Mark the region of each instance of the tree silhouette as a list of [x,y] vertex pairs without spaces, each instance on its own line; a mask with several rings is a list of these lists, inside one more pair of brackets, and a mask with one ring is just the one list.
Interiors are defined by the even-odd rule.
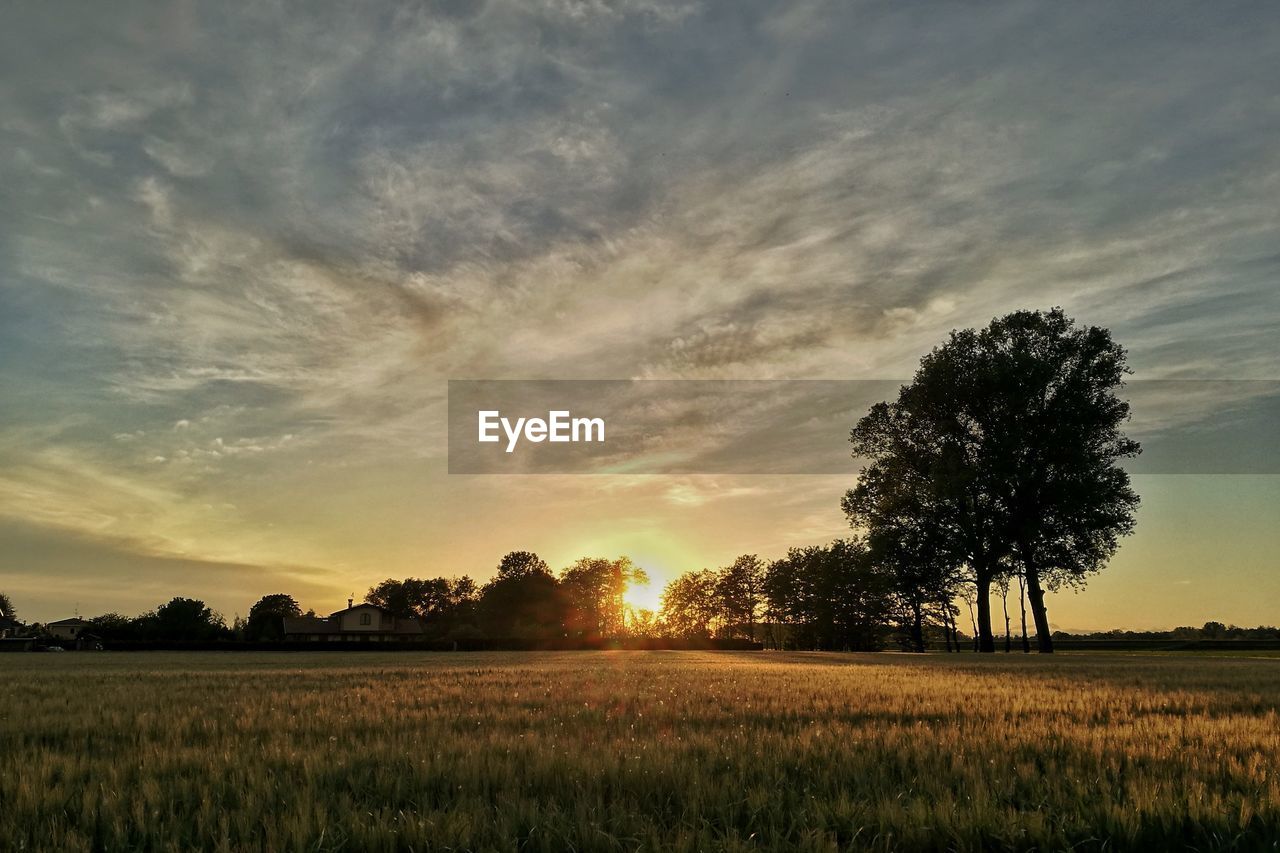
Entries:
[[246,637],[251,640],[283,640],[283,620],[287,617],[298,617],[302,615],[301,608],[292,596],[282,593],[265,595],[250,608],[246,627]]
[[763,585],[770,612],[778,615],[789,627],[793,644],[820,650],[870,650],[878,647],[881,632],[889,614],[891,599],[891,580],[887,572],[876,566],[865,543],[857,540],[837,540],[829,545],[792,548],[784,558],[773,562],[767,569]]
[[1080,584],[1115,552],[1119,537],[1131,532],[1138,499],[1117,461],[1138,454],[1139,446],[1119,431],[1130,410],[1116,395],[1128,370],[1124,352],[1103,328],[1077,326],[1057,307],[1047,312],[1020,311],[995,320],[984,330],[953,331],[948,341],[925,357],[911,384],[900,389],[897,401],[876,404],[850,433],[855,456],[871,460],[858,484],[843,500],[851,522],[874,529],[882,514],[876,489],[907,492],[899,499],[914,506],[925,523],[949,541],[968,572],[976,594],[978,650],[994,652],[990,605],[990,585],[1003,573],[1017,570],[1024,578],[1042,653],[1053,650],[1043,595],[1046,588]]
[[167,603],[158,607],[154,613],[141,617],[148,632],[158,639],[184,641],[204,641],[227,637],[228,632],[223,617],[209,608],[203,601],[189,598],[175,597]]
[[521,578],[540,573],[550,575],[548,564],[535,553],[526,551],[514,551],[508,553],[501,558],[497,571],[496,579],[503,580],[511,578]]
[[741,634],[748,639],[754,639],[755,627],[763,601],[763,582],[766,565],[756,554],[740,555],[730,566],[721,569],[716,580],[716,593],[719,600],[727,632],[731,636]]
[[[480,626],[488,636],[500,638],[543,639],[563,636],[565,630],[566,608],[564,597],[554,576],[544,568],[536,567],[526,571],[511,571],[504,573],[500,565],[498,576],[482,587],[477,607]],[[538,564],[545,568],[545,563],[538,559]]]
[[682,638],[709,638],[718,630],[723,621],[722,601],[718,592],[719,577],[714,570],[705,570],[683,573],[668,583],[662,594],[662,616],[665,632],[669,635]]
[[[911,472],[884,465],[866,470],[857,487],[846,494],[841,505],[854,527],[865,527],[870,560],[888,573],[893,594],[893,616],[906,633],[910,649],[921,652],[926,650],[925,624],[937,621],[947,633],[952,616],[952,603],[958,595],[965,555],[949,529],[934,523],[939,510],[929,501],[930,493]],[[951,636],[946,636],[947,648],[951,649]]]

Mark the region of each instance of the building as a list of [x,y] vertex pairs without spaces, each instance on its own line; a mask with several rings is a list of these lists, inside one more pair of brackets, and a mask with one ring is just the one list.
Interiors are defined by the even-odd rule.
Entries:
[[283,633],[285,641],[314,642],[347,641],[366,642],[410,641],[424,639],[424,630],[420,620],[399,618],[382,608],[368,603],[353,605],[349,598],[347,608],[336,612],[327,617],[285,617],[283,621]]
[[0,612],[0,639],[12,637],[16,637],[23,626],[16,618]]
[[48,623],[45,627],[49,634],[60,640],[74,641],[80,638],[86,629],[90,627],[90,623],[78,617],[75,617]]

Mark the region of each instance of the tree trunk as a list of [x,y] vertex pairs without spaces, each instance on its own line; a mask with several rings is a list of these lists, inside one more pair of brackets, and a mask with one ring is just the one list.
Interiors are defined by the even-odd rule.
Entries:
[[1030,647],[1027,629],[1026,597],[1025,584],[1023,574],[1018,575],[1020,591],[1021,623],[1021,640],[1024,654],[1030,652]]
[[912,635],[911,637],[914,651],[922,653],[926,651],[923,628],[923,609],[922,604],[918,601],[914,601],[912,605]]
[[991,577],[985,573],[978,578],[977,587],[977,623],[976,627],[977,641],[977,651],[984,653],[995,653],[995,644],[991,626],[990,589]]
[[1028,596],[1037,632],[1037,649],[1039,653],[1053,653],[1053,642],[1047,618],[1047,612],[1044,602],[1044,597],[1037,571],[1033,566],[1029,564],[1025,566]]
[[944,602],[941,614],[944,641],[946,651],[949,655],[953,651],[952,644],[952,635],[950,626],[949,609],[949,605]]
[[1006,579],[1001,588],[1002,594],[1002,602],[1005,625],[1004,646],[1004,652],[1007,654],[1011,652],[1011,626],[1007,602],[1009,587]]

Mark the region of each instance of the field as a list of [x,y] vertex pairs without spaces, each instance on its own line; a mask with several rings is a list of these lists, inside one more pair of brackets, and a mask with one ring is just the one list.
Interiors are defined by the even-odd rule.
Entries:
[[723,850],[1280,849],[1280,662],[1271,659],[1082,654],[1044,658],[1010,657],[657,652],[540,653],[95,653],[0,655],[0,849],[89,850]]

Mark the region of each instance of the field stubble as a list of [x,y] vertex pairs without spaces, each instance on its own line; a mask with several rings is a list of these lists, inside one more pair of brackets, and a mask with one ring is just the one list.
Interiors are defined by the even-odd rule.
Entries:
[[1050,659],[1010,657],[651,652],[571,652],[542,654],[98,653],[5,656],[0,663],[7,688],[0,700],[0,849],[566,850],[937,849],[1280,849],[1280,662],[1266,660],[1089,655]]

